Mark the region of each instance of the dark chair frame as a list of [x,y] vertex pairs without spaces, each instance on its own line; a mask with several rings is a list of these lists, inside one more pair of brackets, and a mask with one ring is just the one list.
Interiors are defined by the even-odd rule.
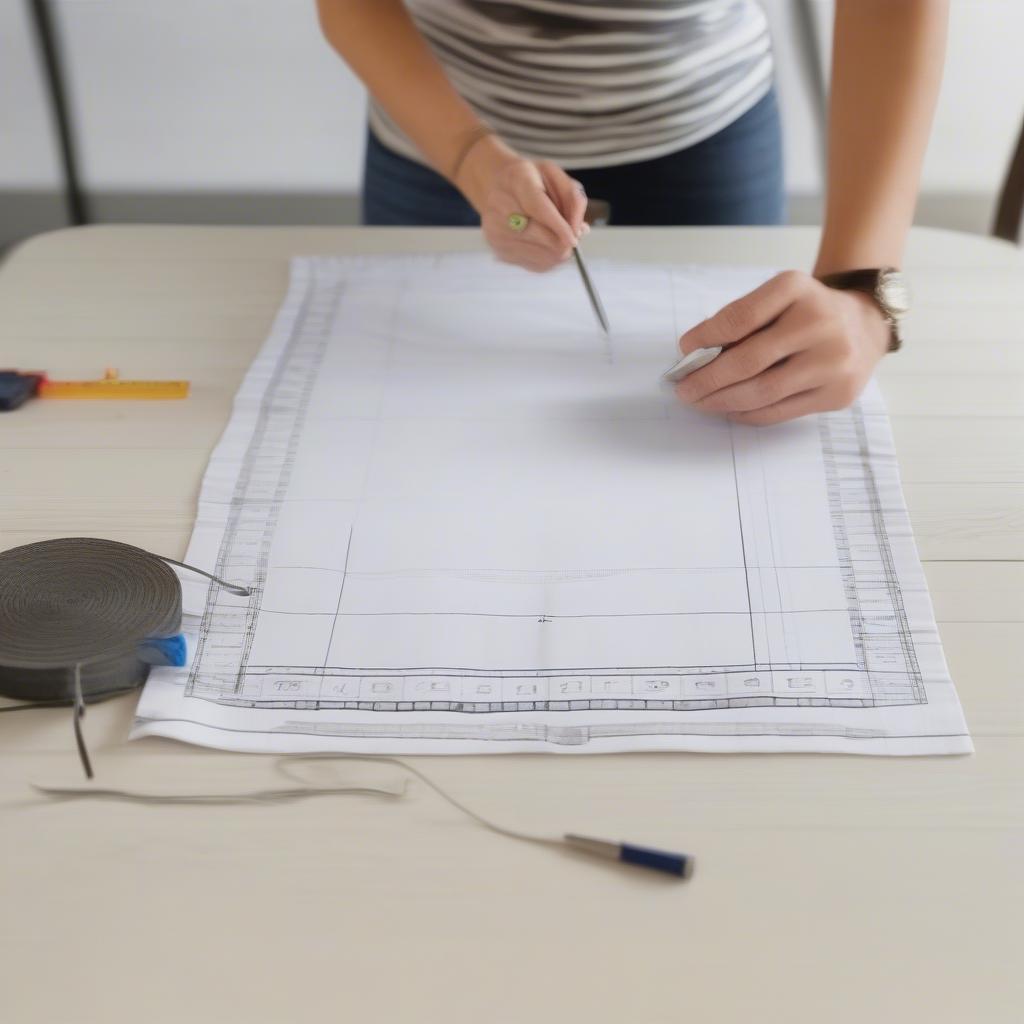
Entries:
[[994,236],[1019,245],[1021,240],[1024,217],[1024,124],[1022,124],[1016,147],[1001,190],[991,232]]
[[90,220],[88,205],[81,181],[75,142],[75,132],[69,100],[67,82],[62,60],[62,52],[55,12],[51,6],[51,0],[26,0],[28,14],[35,36],[45,82],[63,177],[65,207],[69,224],[76,226],[87,224]]

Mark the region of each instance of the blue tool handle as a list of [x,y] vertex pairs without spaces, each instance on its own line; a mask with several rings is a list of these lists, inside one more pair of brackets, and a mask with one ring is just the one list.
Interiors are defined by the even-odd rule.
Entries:
[[163,666],[181,667],[187,664],[187,647],[185,639],[181,633],[170,637],[148,639],[138,650],[139,659],[152,665]]
[[668,852],[627,844],[621,844],[619,858],[622,862],[644,867],[683,878],[689,878],[692,874],[695,859],[687,855]]
[[15,371],[0,371],[0,411],[12,411],[18,408],[37,392],[41,376],[37,374],[22,374]]

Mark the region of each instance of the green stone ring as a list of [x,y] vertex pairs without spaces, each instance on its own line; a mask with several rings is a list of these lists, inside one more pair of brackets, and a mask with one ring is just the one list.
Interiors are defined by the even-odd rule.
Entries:
[[521,232],[525,230],[529,223],[529,218],[520,213],[511,213],[507,219],[507,224],[510,229],[517,232]]

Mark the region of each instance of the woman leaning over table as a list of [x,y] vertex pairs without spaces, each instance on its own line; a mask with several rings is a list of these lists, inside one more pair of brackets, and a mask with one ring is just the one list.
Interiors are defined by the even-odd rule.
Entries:
[[[768,224],[781,222],[783,203],[780,139],[768,26],[756,0],[330,0],[318,0],[321,24],[328,40],[366,84],[372,98],[363,197],[364,222],[375,225],[480,225],[497,257],[537,272],[564,261],[583,232],[587,192],[609,202],[615,224]],[[898,343],[898,316],[905,302],[898,269],[912,214],[944,56],[948,0],[836,0],[831,86],[826,217],[813,274],[785,271],[682,335],[681,350],[725,345],[723,354],[676,386],[680,399],[699,409],[744,423],[767,424],[847,405],[859,394],[880,358]]]

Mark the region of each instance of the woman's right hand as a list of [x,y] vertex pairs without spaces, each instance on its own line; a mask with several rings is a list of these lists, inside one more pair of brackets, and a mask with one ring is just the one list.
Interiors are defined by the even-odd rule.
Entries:
[[[477,144],[465,160],[456,183],[479,213],[485,238],[499,259],[535,272],[547,271],[569,258],[577,242],[590,228],[584,221],[587,199],[583,186],[551,161],[531,161],[516,154],[497,139],[489,137]],[[518,231],[509,226],[509,216],[515,212],[529,218],[525,229]]]

